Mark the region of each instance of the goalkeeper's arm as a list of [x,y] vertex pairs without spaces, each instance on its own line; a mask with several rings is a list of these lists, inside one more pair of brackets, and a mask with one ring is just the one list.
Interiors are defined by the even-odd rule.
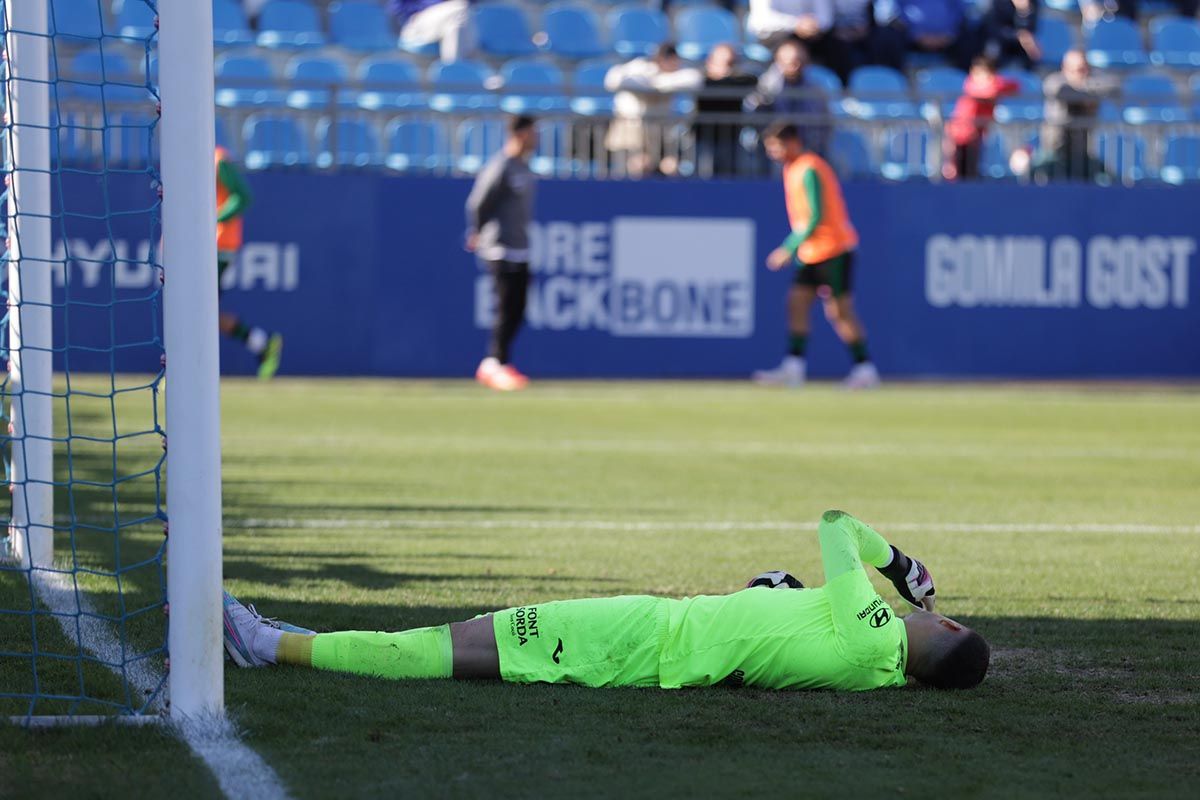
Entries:
[[827,584],[844,574],[861,568],[864,562],[872,565],[891,581],[901,596],[915,607],[932,610],[935,591],[932,577],[922,563],[909,557],[894,546],[889,544],[869,526],[845,512],[835,510],[824,513],[819,528],[820,545]]

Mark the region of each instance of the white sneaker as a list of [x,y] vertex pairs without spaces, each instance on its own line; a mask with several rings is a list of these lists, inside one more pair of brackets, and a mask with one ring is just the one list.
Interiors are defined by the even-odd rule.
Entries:
[[[223,592],[223,607],[224,647],[227,655],[240,667],[260,667],[273,663],[273,659],[263,657],[258,639],[264,628],[269,628],[277,631],[313,635],[314,631],[260,615],[252,605],[244,605],[228,592]],[[278,636],[274,636],[274,641],[278,642]]]
[[775,385],[791,387],[798,387],[804,384],[806,377],[806,362],[804,358],[790,355],[784,357],[779,366],[773,369],[754,371],[753,380],[757,383],[767,385]]
[[880,384],[880,378],[876,367],[870,361],[854,365],[844,382],[845,388],[855,390],[877,388]]

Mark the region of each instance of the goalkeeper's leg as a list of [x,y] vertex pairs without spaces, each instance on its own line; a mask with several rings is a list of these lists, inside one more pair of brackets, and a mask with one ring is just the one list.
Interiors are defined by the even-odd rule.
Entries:
[[229,596],[225,605],[226,647],[239,665],[288,664],[395,679],[422,678],[497,679],[522,683],[571,683],[592,686],[658,686],[659,660],[669,621],[668,601],[651,597],[623,597],[553,602],[509,609],[463,622],[394,633],[352,631],[317,635],[262,618]]

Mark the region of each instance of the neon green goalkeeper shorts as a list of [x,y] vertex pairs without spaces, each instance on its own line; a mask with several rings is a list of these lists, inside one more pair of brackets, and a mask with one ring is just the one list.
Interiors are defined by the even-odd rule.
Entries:
[[565,683],[596,687],[659,686],[659,664],[669,625],[669,600],[647,596],[621,596],[609,598],[557,601],[508,609],[494,613],[494,626],[502,680],[519,683]]

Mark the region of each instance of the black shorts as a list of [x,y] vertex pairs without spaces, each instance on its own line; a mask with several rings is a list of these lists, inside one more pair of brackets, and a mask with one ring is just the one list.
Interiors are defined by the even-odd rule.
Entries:
[[799,264],[794,275],[794,285],[816,288],[823,286],[828,286],[834,298],[853,293],[853,279],[854,251],[849,251],[815,264]]

